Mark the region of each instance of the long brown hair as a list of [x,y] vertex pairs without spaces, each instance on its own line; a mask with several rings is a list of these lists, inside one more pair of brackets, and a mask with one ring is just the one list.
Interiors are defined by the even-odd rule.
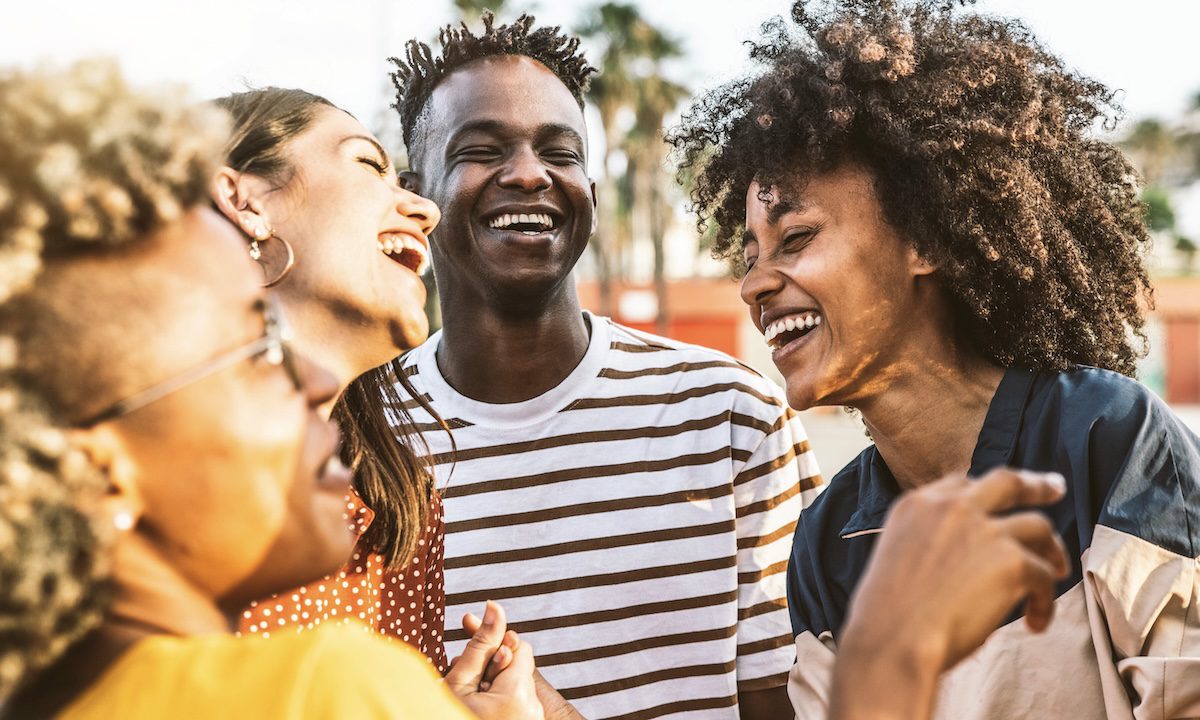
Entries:
[[[409,383],[398,359],[356,377],[339,399],[331,415],[343,432],[343,458],[354,471],[354,487],[366,505],[374,512],[374,518],[362,538],[367,547],[381,555],[390,567],[401,567],[412,555],[429,514],[435,490],[428,464],[428,449],[396,387],[397,383],[427,412],[444,426],[433,408]],[[284,145],[307,129],[318,106],[336,107],[329,100],[301,90],[269,87],[232,94],[214,101],[233,116],[233,133],[226,152],[226,163],[236,171],[251,173],[283,185],[289,181],[290,168]]]

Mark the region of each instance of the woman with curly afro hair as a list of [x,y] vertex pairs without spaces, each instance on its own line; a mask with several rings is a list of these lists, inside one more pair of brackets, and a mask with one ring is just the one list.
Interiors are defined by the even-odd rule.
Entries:
[[[939,714],[948,718],[1200,716],[1200,597],[1197,569],[1200,541],[1200,442],[1156,396],[1130,378],[1145,344],[1142,313],[1152,296],[1143,258],[1148,242],[1134,169],[1114,146],[1092,136],[1118,112],[1111,90],[1072,71],[1019,23],[928,0],[796,2],[791,19],[770,21],[750,52],[756,71],[700,97],[670,138],[695,181],[691,194],[702,225],[716,225],[717,251],[743,265],[742,295],[784,378],[793,408],[843,404],[859,411],[875,443],[839,473],[797,526],[787,580],[797,658],[789,688],[798,716],[813,718],[827,709],[833,654],[874,665],[893,648],[923,647],[949,665],[962,657],[948,650],[958,629],[938,611],[938,602],[970,590],[948,578],[930,583],[894,582],[848,613],[849,598],[861,582],[885,517],[900,496],[945,476],[976,477],[1001,465],[1062,474],[1067,496],[1015,530],[1019,538],[1057,530],[1071,559],[1070,568],[1012,562],[1011,581],[1038,575],[1056,579],[1055,592],[997,619],[983,649],[947,675],[941,684]],[[1059,616],[1045,634],[1031,635],[1049,608]],[[931,537],[912,537],[909,551],[919,555]],[[923,674],[897,681],[934,683]],[[880,700],[860,692],[855,702]]]

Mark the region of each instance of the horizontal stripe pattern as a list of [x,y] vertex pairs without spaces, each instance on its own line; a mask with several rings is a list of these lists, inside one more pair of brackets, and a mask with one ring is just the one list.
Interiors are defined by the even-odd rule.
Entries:
[[[783,576],[798,515],[823,487],[804,430],[775,385],[734,360],[717,352],[648,336],[589,315],[593,333],[587,355],[563,385],[526,403],[490,407],[459,396],[441,378],[434,358],[438,335],[405,358],[405,372],[414,386],[454,430],[454,449],[446,433],[432,433],[428,440],[446,509],[447,645],[451,656],[460,653],[467,636],[459,625],[464,612],[479,613],[485,600],[502,601],[512,627],[534,646],[543,675],[588,718],[646,719],[674,716],[736,720],[737,693],[782,686],[793,658]],[[405,404],[422,428],[435,422],[417,403]]]

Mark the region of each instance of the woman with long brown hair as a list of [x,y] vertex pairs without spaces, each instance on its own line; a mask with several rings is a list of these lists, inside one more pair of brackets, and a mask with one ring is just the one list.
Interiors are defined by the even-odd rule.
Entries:
[[436,205],[402,188],[386,150],[355,118],[319,96],[295,89],[266,88],[233,94],[216,102],[233,116],[234,129],[215,188],[216,205],[246,235],[248,251],[295,321],[297,346],[337,374],[340,392],[331,412],[345,434],[344,456],[356,474],[349,508],[362,540],[341,572],[320,582],[255,604],[242,615],[242,632],[269,634],[285,628],[309,628],[324,620],[352,617],[417,647],[444,673],[441,503],[420,456],[423,443],[394,387],[407,382],[391,361],[426,338],[429,326],[423,311],[425,288],[419,276],[428,263],[428,235],[440,219]]

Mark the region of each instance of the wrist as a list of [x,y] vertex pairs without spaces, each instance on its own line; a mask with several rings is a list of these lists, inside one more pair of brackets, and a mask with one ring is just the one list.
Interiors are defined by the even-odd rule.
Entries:
[[937,643],[930,638],[905,638],[901,632],[877,640],[849,624],[838,649],[832,692],[830,720],[910,720],[930,717],[942,665]]

